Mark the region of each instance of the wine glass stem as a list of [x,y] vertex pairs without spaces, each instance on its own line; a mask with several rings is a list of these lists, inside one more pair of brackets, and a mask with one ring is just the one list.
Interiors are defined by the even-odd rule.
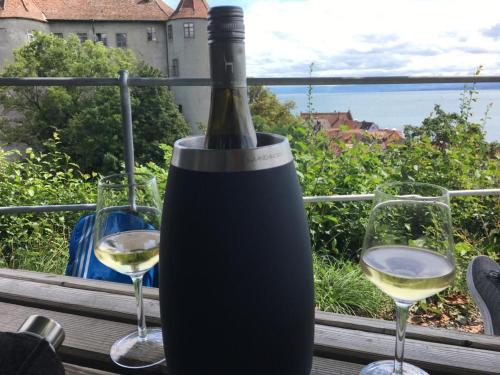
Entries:
[[393,374],[398,375],[404,374],[403,373],[404,343],[407,323],[408,313],[411,304],[404,303],[396,301],[396,344],[395,353],[394,370]]
[[139,338],[146,338],[146,326],[144,310],[143,301],[142,289],[143,283],[143,275],[138,276],[131,276],[133,283],[134,288],[134,292],[136,299],[137,310],[138,328],[138,334]]

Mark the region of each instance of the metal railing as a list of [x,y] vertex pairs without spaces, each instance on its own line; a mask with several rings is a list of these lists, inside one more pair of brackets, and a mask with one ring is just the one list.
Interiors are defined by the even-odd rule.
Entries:
[[[83,78],[77,77],[54,77],[12,78],[0,77],[0,86],[62,86],[66,87],[83,86],[118,86],[120,91],[122,121],[124,140],[125,167],[127,174],[133,178],[134,164],[134,155],[132,117],[129,86],[209,86],[213,83],[210,79],[198,78],[194,79],[174,78],[145,78],[129,77],[128,71],[120,71],[118,78],[100,77]],[[406,76],[382,76],[380,77],[289,77],[267,78],[247,78],[248,86],[257,85],[269,86],[322,85],[358,85],[381,84],[411,84],[434,83],[500,83],[500,76],[439,76],[435,77],[427,76],[410,77]],[[0,214],[12,214],[46,212],[52,212],[91,211],[95,210],[95,204],[69,204],[63,205],[23,206],[0,207]],[[373,194],[365,194],[361,195],[343,195],[304,197],[304,203],[359,201],[373,200]],[[459,190],[450,192],[451,197],[468,196],[500,195],[500,189]]]

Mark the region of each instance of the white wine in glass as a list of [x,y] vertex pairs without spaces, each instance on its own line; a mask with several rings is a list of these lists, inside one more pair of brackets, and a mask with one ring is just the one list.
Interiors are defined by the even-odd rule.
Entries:
[[454,266],[446,257],[429,250],[402,246],[382,246],[368,249],[364,252],[360,264],[367,278],[386,294],[396,300],[405,301],[418,301],[434,295],[448,287],[454,278]]
[[103,237],[95,247],[95,256],[104,264],[120,273],[127,274],[136,274],[145,272],[157,264],[159,260],[159,254],[160,232],[156,230],[131,230],[133,231],[121,232]]
[[370,281],[395,300],[397,322],[396,331],[397,337],[394,361],[381,361],[370,364],[361,370],[361,375],[427,375],[425,371],[403,361],[405,333],[409,307],[414,303],[436,294],[448,287],[454,281],[455,273],[454,248],[448,190],[435,185],[409,182],[387,184],[377,187],[368,225],[366,230],[360,262],[363,272]]

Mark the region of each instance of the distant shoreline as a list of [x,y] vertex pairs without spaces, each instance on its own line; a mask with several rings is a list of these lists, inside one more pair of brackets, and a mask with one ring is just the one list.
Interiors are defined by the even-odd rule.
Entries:
[[[385,128],[402,130],[405,125],[419,126],[434,110],[435,105],[440,105],[443,110],[449,112],[460,112],[460,101],[463,91],[463,85],[457,84],[419,84],[417,85],[384,85],[356,86],[314,87],[311,104],[315,112],[345,112],[350,110],[355,120],[374,122],[381,128]],[[479,92],[472,104],[472,113],[471,120],[481,124],[486,108],[489,108],[488,117],[484,128],[487,141],[500,141],[500,84],[479,84],[474,88]],[[276,93],[280,102],[293,101],[296,105],[293,111],[296,115],[309,109],[307,87],[303,85],[297,93],[289,92],[278,92],[281,88],[272,87],[271,90]],[[287,90],[294,88],[287,86]]]
[[[440,83],[436,84],[381,84],[359,85],[346,85],[324,86],[313,86],[313,94],[330,93],[355,92],[388,92],[411,91],[447,91],[454,90],[461,91],[465,88],[472,89],[473,84],[453,83]],[[270,86],[269,89],[276,94],[306,94],[308,91],[308,86]],[[500,83],[475,83],[475,89],[479,91],[484,90],[500,90]]]

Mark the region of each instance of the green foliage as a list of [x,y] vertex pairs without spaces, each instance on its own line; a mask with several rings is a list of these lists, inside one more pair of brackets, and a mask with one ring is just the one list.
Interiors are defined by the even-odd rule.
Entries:
[[[37,150],[47,151],[44,144],[56,130],[61,136],[60,150],[69,155],[85,171],[99,171],[105,174],[118,171],[123,157],[123,135],[119,91],[118,87],[50,87],[46,88],[30,87],[3,88],[0,92],[0,100],[7,109],[15,109],[23,115],[22,125],[4,120],[0,125],[1,136],[4,141],[25,143]],[[146,77],[161,77],[160,72],[138,61],[129,49],[108,48],[88,40],[83,43],[73,34],[67,40],[36,32],[34,41],[14,52],[14,63],[6,66],[2,75],[6,77],[114,77],[120,69],[130,70],[131,75]],[[174,140],[188,134],[189,128],[174,102],[169,89],[165,87],[139,87],[131,89],[131,95],[136,157],[139,163],[155,162],[163,163],[163,156],[159,147],[161,143],[172,144]]]
[[[91,175],[82,173],[77,165],[71,162],[70,158],[57,150],[58,142],[56,133],[53,139],[46,143],[47,153],[41,153],[28,149],[25,158],[20,158],[20,154],[0,152],[0,206],[7,206],[53,204],[95,203],[95,185],[94,181],[96,174]],[[12,268],[22,268],[47,272],[62,273],[67,262],[68,240],[69,233],[79,214],[59,213],[42,213],[38,214],[0,215],[0,265]]]
[[295,107],[295,103],[291,101],[281,103],[273,92],[262,86],[251,86],[248,90],[249,101],[250,109],[255,129],[260,132],[268,132],[282,134],[287,134],[292,128],[301,124],[301,120],[290,112]]
[[[391,145],[384,150],[378,145],[358,143],[349,148],[344,144],[326,138],[320,133],[316,135],[305,131],[295,133],[290,139],[296,161],[299,178],[305,195],[334,195],[371,193],[378,184],[387,181],[402,181],[406,180],[433,183],[455,190],[499,187],[499,156],[492,155],[491,148],[485,140],[481,125],[472,123],[456,114],[443,112],[437,105],[434,113],[424,121],[421,128],[406,127],[407,137],[404,145]],[[327,252],[335,256],[356,259],[359,254],[366,222],[371,204],[359,202],[311,204],[307,207],[314,251]],[[453,198],[452,210],[457,243],[466,238],[484,251],[500,251],[499,222],[500,203],[497,196]],[[446,139],[446,147],[441,146]]]
[[392,300],[371,283],[363,274],[359,266],[353,264],[347,261],[338,261],[334,262],[328,257],[313,254],[313,262],[316,306],[318,310],[344,314],[359,315],[376,317],[385,316],[389,313],[392,308]]

